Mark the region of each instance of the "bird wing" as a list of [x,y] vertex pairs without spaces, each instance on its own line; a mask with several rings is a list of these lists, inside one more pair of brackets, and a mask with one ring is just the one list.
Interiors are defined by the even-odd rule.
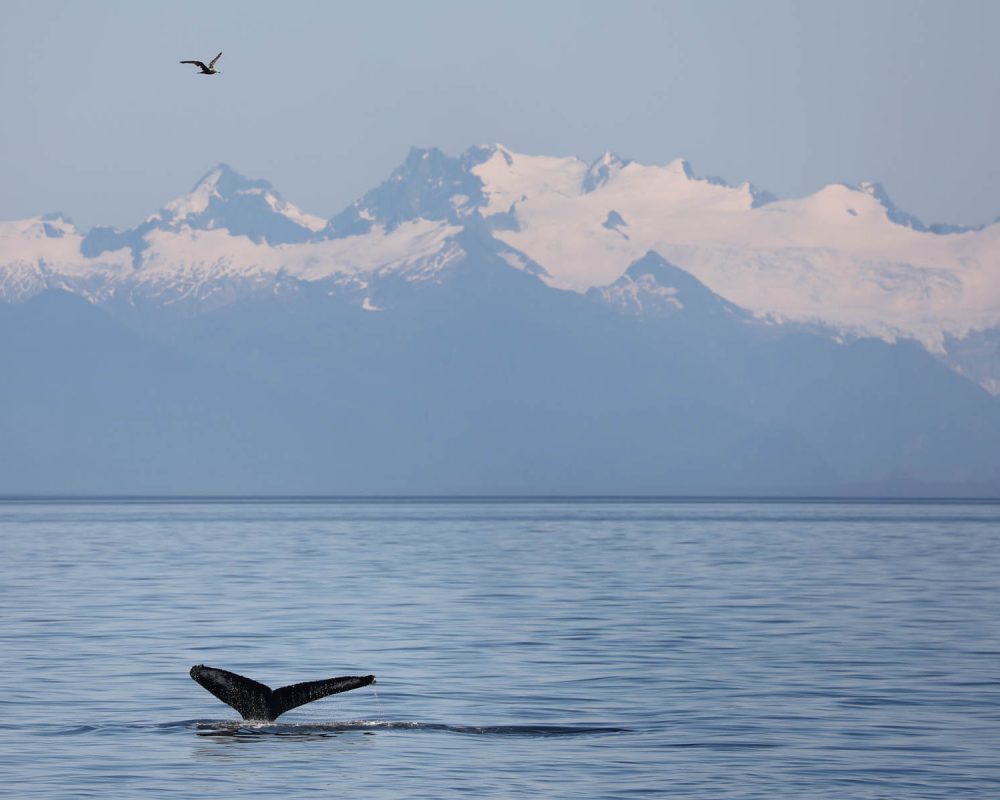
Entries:
[[194,60],[185,60],[178,63],[187,64],[193,64],[199,67],[202,71],[207,71],[208,68],[206,66],[202,61]]
[[346,676],[317,681],[300,683],[283,687],[273,691],[271,698],[271,710],[275,718],[291,709],[324,697],[368,685],[375,682],[375,675],[362,676]]
[[217,61],[221,58],[222,54],[222,52],[221,52],[210,62],[209,67],[209,69],[215,68],[214,67]]

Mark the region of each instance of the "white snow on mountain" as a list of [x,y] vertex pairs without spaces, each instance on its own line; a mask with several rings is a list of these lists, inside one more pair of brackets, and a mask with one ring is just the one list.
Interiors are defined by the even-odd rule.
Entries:
[[181,221],[202,213],[207,209],[213,197],[221,198],[218,185],[222,172],[222,168],[217,168],[201,180],[189,194],[181,196],[166,204],[160,213],[149,218],[151,220],[158,220],[165,217],[173,221]]
[[580,191],[587,169],[586,165],[577,159],[513,154],[502,145],[494,145],[491,158],[470,170],[481,179],[487,188],[488,204],[482,211],[484,216],[506,212],[515,204],[531,198],[553,196],[561,197],[575,194]]
[[149,245],[137,275],[161,275],[165,277],[192,270],[216,277],[221,274],[283,273],[307,281],[321,280],[340,274],[353,274],[387,271],[405,271],[417,267],[441,250],[446,241],[459,230],[445,223],[418,220],[407,223],[387,234],[378,226],[369,234],[338,239],[274,246],[254,242],[243,236],[233,236],[224,230],[151,231],[146,237]]
[[[0,299],[18,303],[48,288],[66,289],[99,303],[111,300],[167,305],[195,300],[204,310],[232,302],[249,292],[270,288],[285,277],[309,282],[333,279],[356,287],[367,285],[364,276],[403,273],[412,281],[432,278],[462,253],[451,239],[461,229],[444,221],[409,220],[388,231],[379,223],[363,234],[333,239],[318,236],[328,221],[306,213],[280,197],[265,181],[250,181],[221,164],[204,176],[190,193],[177,197],[130,232],[99,228],[93,244],[67,220],[54,216],[0,224]],[[358,303],[372,302],[361,292]]]
[[[181,196],[164,206],[160,213],[150,217],[149,221],[164,221],[177,225],[205,213],[214,201],[225,201],[234,197],[260,197],[272,211],[299,226],[314,232],[322,230],[326,224],[326,220],[306,213],[293,204],[284,200],[264,182],[250,182],[237,175],[227,165],[219,165],[205,176],[190,193]],[[237,185],[225,187],[220,184],[228,183]]]
[[577,291],[610,284],[636,259],[651,249],[696,276],[716,293],[759,314],[790,320],[818,321],[867,335],[916,337],[930,348],[940,349],[945,334],[964,335],[968,330],[1000,325],[1000,226],[952,234],[936,234],[895,223],[870,187],[830,185],[807,197],[759,204],[749,183],[732,187],[715,180],[697,179],[682,159],[660,167],[620,162],[608,169],[609,155],[594,166],[605,166],[604,179],[588,191],[586,165],[580,159],[521,156],[498,146],[491,157],[473,170],[483,181],[487,201],[484,216],[512,210],[517,222],[498,229],[494,235],[544,267],[550,285]]
[[[323,218],[306,213],[293,204],[283,200],[272,193],[266,193],[265,199],[269,206],[277,213],[287,218],[291,221],[314,232],[319,232],[326,226],[327,220]],[[261,190],[255,189],[248,192],[260,192]]]
[[[775,321],[819,322],[851,334],[915,338],[938,354],[970,333],[1000,327],[1000,225],[948,233],[935,232],[894,207],[877,184],[829,185],[802,199],[770,200],[748,183],[732,186],[717,179],[698,178],[681,158],[662,166],[638,164],[607,153],[590,165],[577,158],[524,155],[498,145],[472,149],[456,159],[435,151],[418,151],[339,226],[308,214],[282,198],[266,181],[248,180],[222,164],[212,170],[189,193],[174,200],[133,230],[93,229],[87,237],[58,215],[0,224],[0,298],[17,303],[46,288],[67,288],[100,303],[105,298],[141,295],[164,304],[184,298],[229,302],[245,289],[266,287],[285,275],[303,281],[342,279],[361,287],[366,275],[393,272],[417,281],[433,277],[463,253],[454,237],[472,223],[494,237],[496,253],[514,267],[531,270],[552,287],[580,292],[613,285],[635,261],[651,251],[693,275],[722,298]],[[359,305],[373,299],[358,295]]]
[[127,280],[129,291],[171,303],[192,298],[203,300],[213,297],[216,305],[233,300],[231,285],[248,289],[266,287],[285,276],[305,281],[319,281],[332,278],[349,279],[373,274],[404,273],[411,279],[429,279],[459,255],[457,246],[445,246],[458,229],[444,223],[416,220],[387,233],[379,226],[367,234],[339,239],[273,246],[254,242],[246,236],[233,236],[224,230],[151,231],[146,237],[150,247],[144,251],[141,265]]
[[662,313],[659,309],[665,306],[677,310],[683,310],[684,306],[678,296],[679,292],[676,287],[660,285],[652,275],[642,275],[638,279],[628,280],[620,279],[610,286],[601,290],[602,297],[606,303],[623,311],[630,311],[640,314],[644,313],[650,297],[659,303],[657,311]]
[[144,234],[144,248],[135,267],[129,250],[124,247],[89,260],[79,253],[82,236],[69,225],[64,236],[54,239],[44,236],[42,219],[0,224],[0,292],[8,302],[19,302],[47,288],[64,288],[100,303],[112,297],[139,297],[166,305],[186,300],[208,301],[208,308],[234,300],[245,291],[269,286],[282,276],[308,281],[402,272],[412,279],[429,279],[460,255],[460,249],[449,240],[460,229],[443,222],[417,220],[403,224],[388,234],[378,225],[367,234],[339,239],[290,244],[270,245],[221,229],[201,230],[185,227],[174,230],[151,229]]
[[46,289],[58,288],[73,291],[96,275],[108,278],[121,278],[132,270],[127,251],[103,254],[97,260],[83,256],[80,249],[83,236],[69,220],[57,215],[47,215],[14,222],[0,222],[0,298],[12,302],[21,302]]

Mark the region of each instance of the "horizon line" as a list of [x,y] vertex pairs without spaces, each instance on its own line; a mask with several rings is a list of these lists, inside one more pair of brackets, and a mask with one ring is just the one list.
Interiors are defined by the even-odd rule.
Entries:
[[114,503],[149,504],[190,503],[194,504],[255,503],[331,503],[500,503],[511,502],[534,503],[729,503],[788,504],[792,503],[921,504],[978,504],[989,505],[1000,504],[1000,495],[954,495],[792,494],[723,494],[665,495],[653,494],[346,494],[169,494],[127,493],[123,494],[31,493],[0,494],[0,504],[33,503]]

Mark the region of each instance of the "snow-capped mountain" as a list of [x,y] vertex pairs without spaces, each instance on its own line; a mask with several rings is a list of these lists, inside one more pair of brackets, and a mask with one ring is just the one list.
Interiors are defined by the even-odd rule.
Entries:
[[725,317],[746,322],[752,320],[749,313],[712,292],[691,275],[666,261],[655,252],[651,251],[642,258],[632,263],[618,280],[607,286],[589,289],[586,294],[624,313],[641,317],[666,317],[676,315],[685,310],[694,311],[699,318]]
[[[273,190],[268,182],[245,179],[224,164],[207,173],[188,194],[175,199],[129,231],[96,227],[83,236],[67,219],[40,218],[12,223],[0,223],[0,295],[8,301],[19,302],[47,288],[62,288],[86,297],[93,302],[164,305],[184,303],[189,312],[213,309],[256,291],[271,290],[289,281],[313,282],[328,279],[361,289],[376,275],[403,270],[413,279],[433,274],[455,256],[448,239],[460,229],[416,217],[387,231],[382,225],[362,236],[332,238],[326,235],[327,221],[304,213]],[[371,305],[362,292],[358,302]]]
[[47,215],[25,220],[0,223],[0,297],[9,302],[22,302],[49,288],[63,288],[91,298],[106,284],[127,279],[131,272],[131,260],[127,251],[119,250],[92,256],[84,252],[83,243],[85,238],[68,218],[58,215]]
[[579,159],[523,155],[497,145],[450,158],[436,150],[414,151],[384,185],[365,196],[331,223],[332,230],[341,235],[420,218],[463,224],[480,219],[496,238],[528,258],[549,286],[581,292],[615,282],[631,262],[652,250],[701,280],[717,294],[755,313],[779,319],[821,323],[858,335],[916,338],[931,350],[942,351],[946,337],[963,338],[970,332],[1000,325],[1000,225],[978,229],[926,225],[897,208],[879,184],[830,185],[803,199],[779,200],[747,183],[731,186],[717,178],[698,178],[683,159],[661,166],[647,166],[607,153],[589,165]]
[[103,252],[134,243],[141,250],[145,233],[153,230],[166,231],[226,229],[232,235],[244,235],[256,243],[264,242],[273,245],[305,241],[327,225],[325,220],[305,213],[281,197],[267,181],[246,179],[226,164],[220,164],[201,178],[190,193],[173,200],[135,229],[124,232],[98,226],[90,232],[83,246],[88,255],[95,256]]
[[1000,226],[944,234],[933,231],[895,210],[880,187],[831,185],[806,198],[769,201],[747,183],[733,187],[716,180],[696,179],[687,163],[679,160],[664,166],[645,166],[606,156],[590,167],[575,158],[557,159],[516,155],[498,147],[489,158],[472,169],[484,182],[486,220],[502,214],[505,224],[495,235],[542,266],[551,285],[581,291],[613,282],[632,261],[651,250],[699,278],[714,292],[751,311],[784,319],[819,322],[864,335],[915,337],[931,348],[941,349],[946,334],[963,336],[971,329],[994,327],[1000,322]]
[[1000,401],[975,384],[1000,390],[995,226],[944,233],[900,212],[875,185],[828,187],[807,198],[780,201],[752,187],[696,177],[682,160],[651,168],[608,154],[593,162],[517,154],[495,145],[453,156],[415,148],[386,181],[329,221],[307,215],[262,181],[246,180],[222,165],[134,228],[81,231],[59,214],[0,225],[0,412],[0,492],[507,493],[743,494],[837,493],[1000,494]]
[[[441,281],[443,271],[463,258],[470,235],[513,267],[531,272],[551,288],[583,293],[596,289],[609,303],[639,309],[628,297],[639,284],[625,270],[652,252],[732,304],[773,322],[817,323],[855,337],[912,338],[994,392],[1000,389],[1000,368],[989,345],[967,346],[970,339],[991,343],[1000,324],[1000,224],[976,229],[926,225],[894,206],[878,184],[830,185],[804,198],[780,200],[749,185],[697,177],[684,160],[651,167],[607,153],[589,164],[577,158],[524,155],[498,145],[472,148],[455,158],[435,149],[414,149],[387,180],[329,221],[307,214],[282,198],[266,181],[245,179],[224,164],[210,171],[193,188],[129,231],[98,227],[84,234],[60,216],[0,224],[0,297],[18,303],[47,288],[63,288],[98,303],[184,307],[189,314],[216,308],[261,291],[275,292],[301,284],[323,284],[369,311],[386,307],[372,288],[390,277],[407,282]],[[669,296],[661,295],[658,308],[670,311]]]

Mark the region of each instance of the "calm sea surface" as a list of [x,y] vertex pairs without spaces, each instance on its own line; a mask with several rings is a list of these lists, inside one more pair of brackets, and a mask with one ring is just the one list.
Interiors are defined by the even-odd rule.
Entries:
[[[12,797],[399,797],[1000,798],[1000,504],[661,502],[149,502],[0,502],[0,792]],[[271,724],[249,725],[187,677],[197,663],[230,669],[274,686],[344,674],[377,674],[379,684],[302,706]]]

